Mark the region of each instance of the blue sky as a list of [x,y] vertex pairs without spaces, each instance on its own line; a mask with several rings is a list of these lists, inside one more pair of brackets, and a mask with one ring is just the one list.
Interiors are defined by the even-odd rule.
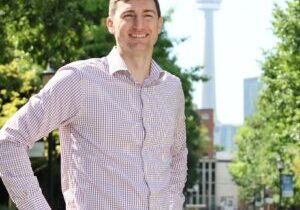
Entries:
[[[217,111],[218,120],[222,123],[235,124],[241,124],[243,121],[243,79],[247,78],[259,76],[261,73],[259,61],[263,61],[262,50],[272,48],[276,43],[276,39],[273,35],[271,22],[272,18],[272,10],[275,1],[283,7],[285,0],[222,0],[220,10],[216,11],[214,16],[215,22],[214,28],[215,32],[215,60]],[[198,9],[197,0],[160,0],[162,12],[164,13],[172,6],[175,11],[172,18],[172,22],[166,25],[170,37],[174,38],[189,37],[187,41],[177,46],[173,53],[177,55],[179,65],[184,68],[203,64],[204,26],[203,12]],[[201,103],[201,84],[194,84],[195,89],[194,96],[194,103],[200,107]]]

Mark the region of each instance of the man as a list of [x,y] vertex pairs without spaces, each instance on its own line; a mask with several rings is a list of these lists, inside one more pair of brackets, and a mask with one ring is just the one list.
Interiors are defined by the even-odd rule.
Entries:
[[61,151],[62,188],[67,210],[181,210],[184,199],[182,192],[186,179],[186,158],[187,154],[185,130],[184,103],[184,98],[180,80],[176,77],[161,69],[152,59],[153,48],[155,44],[163,22],[157,0],[110,0],[109,16],[107,20],[108,31],[115,36],[116,45],[107,57],[74,62],[61,68],[45,87],[14,115],[0,131],[0,175],[11,197],[20,210],[45,210],[50,208],[41,192],[38,182],[33,174],[27,154],[28,148],[32,147],[35,141],[46,135],[55,128],[59,128],[60,133]]

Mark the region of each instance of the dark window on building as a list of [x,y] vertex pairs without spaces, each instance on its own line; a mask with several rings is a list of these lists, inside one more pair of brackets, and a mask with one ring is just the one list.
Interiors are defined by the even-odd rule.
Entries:
[[201,169],[199,172],[199,182],[202,183],[203,175],[203,171]]
[[202,169],[203,165],[203,163],[201,161],[199,164],[200,171]]
[[208,182],[209,180],[209,173],[210,172],[206,171],[205,176],[205,181]]
[[199,194],[202,195],[203,194],[203,190],[202,185],[199,185]]
[[212,166],[213,171],[215,168],[215,163],[213,161]]
[[215,195],[215,184],[212,184],[212,195]]

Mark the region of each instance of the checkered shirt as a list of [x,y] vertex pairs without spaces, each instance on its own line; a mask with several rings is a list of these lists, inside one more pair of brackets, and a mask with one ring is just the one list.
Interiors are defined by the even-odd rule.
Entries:
[[163,70],[152,60],[150,74],[142,84],[135,82],[131,76],[126,65],[115,48],[105,57],[73,62],[59,69],[55,75],[41,91],[30,99],[3,127],[0,132],[0,175],[11,197],[20,210],[46,210],[50,208],[42,193],[37,180],[33,173],[28,155],[28,148],[32,147],[36,141],[55,129],[59,128],[61,149],[61,174],[62,188],[67,210],[181,210],[184,199],[182,192],[186,179],[187,165],[187,156],[184,105],[184,97],[180,81],[177,77]]

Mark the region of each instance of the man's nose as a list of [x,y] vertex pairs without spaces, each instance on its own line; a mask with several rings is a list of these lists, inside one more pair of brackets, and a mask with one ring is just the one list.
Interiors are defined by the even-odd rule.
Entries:
[[135,20],[134,21],[134,27],[137,29],[142,29],[144,25],[144,22],[143,17],[139,16],[136,16]]

